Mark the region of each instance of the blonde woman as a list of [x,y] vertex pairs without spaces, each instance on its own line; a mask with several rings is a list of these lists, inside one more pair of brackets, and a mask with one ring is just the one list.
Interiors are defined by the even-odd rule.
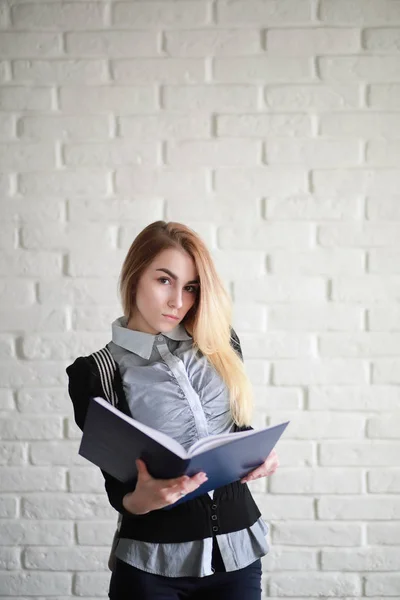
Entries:
[[[243,364],[239,339],[231,326],[231,302],[216,271],[208,249],[196,233],[181,223],[158,221],[146,227],[133,241],[123,265],[120,280],[120,290],[124,316],[112,323],[112,340],[104,349],[87,357],[80,357],[68,368],[69,388],[77,424],[82,430],[90,396],[107,395],[119,408],[136,419],[173,437],[186,448],[202,437],[250,428],[252,410],[251,389]],[[121,516],[109,593],[110,600],[201,600],[259,600],[261,596],[261,557],[269,551],[266,539],[267,528],[245,482],[272,474],[278,467],[277,455],[274,450],[264,463],[243,479],[173,506],[175,502],[201,485],[207,478],[207,472],[168,480],[153,479],[142,460],[137,460],[138,478],[124,485],[103,471],[109,502]],[[106,375],[111,364],[115,371],[113,379]]]

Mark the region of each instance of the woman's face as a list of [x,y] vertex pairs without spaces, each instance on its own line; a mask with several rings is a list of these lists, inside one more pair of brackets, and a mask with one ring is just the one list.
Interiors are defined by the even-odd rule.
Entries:
[[159,253],[143,273],[138,284],[136,294],[136,306],[128,324],[129,328],[147,333],[156,334],[160,332],[169,332],[181,322],[195,302],[199,288],[198,274],[193,260],[189,254],[182,250],[171,248]]

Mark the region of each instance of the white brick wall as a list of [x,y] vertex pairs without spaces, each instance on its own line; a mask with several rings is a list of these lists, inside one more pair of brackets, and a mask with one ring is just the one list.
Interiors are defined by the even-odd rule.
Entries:
[[116,295],[118,273],[125,251],[141,227],[157,219],[180,220],[197,229],[210,246],[219,269],[234,298],[234,324],[241,337],[248,371],[255,386],[256,426],[292,419],[279,448],[281,467],[272,479],[256,482],[253,490],[270,528],[271,553],[263,560],[265,598],[400,598],[400,441],[400,306],[400,0],[152,0],[67,2],[31,0],[0,3],[0,218],[0,596],[8,600],[93,598],[106,597],[109,575],[105,565],[116,516],[108,504],[99,473],[76,454],[80,439],[66,391],[65,367],[78,355],[95,350],[109,339],[109,324],[120,312]]

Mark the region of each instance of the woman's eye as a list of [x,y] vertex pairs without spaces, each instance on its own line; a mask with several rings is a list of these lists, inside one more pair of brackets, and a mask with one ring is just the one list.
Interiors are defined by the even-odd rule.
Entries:
[[164,277],[160,277],[162,278],[159,278],[159,280],[161,283],[168,282],[169,284],[169,279]]
[[198,289],[196,286],[187,286],[186,290],[190,292],[191,293],[196,293]]

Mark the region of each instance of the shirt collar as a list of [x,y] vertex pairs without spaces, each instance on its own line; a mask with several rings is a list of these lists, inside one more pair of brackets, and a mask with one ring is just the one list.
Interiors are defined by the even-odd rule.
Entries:
[[115,320],[112,324],[112,340],[115,344],[124,348],[146,359],[150,358],[155,340],[159,336],[163,336],[176,341],[180,341],[191,340],[192,338],[187,332],[180,322],[171,332],[161,333],[156,335],[129,329],[126,327],[127,319],[123,316]]

